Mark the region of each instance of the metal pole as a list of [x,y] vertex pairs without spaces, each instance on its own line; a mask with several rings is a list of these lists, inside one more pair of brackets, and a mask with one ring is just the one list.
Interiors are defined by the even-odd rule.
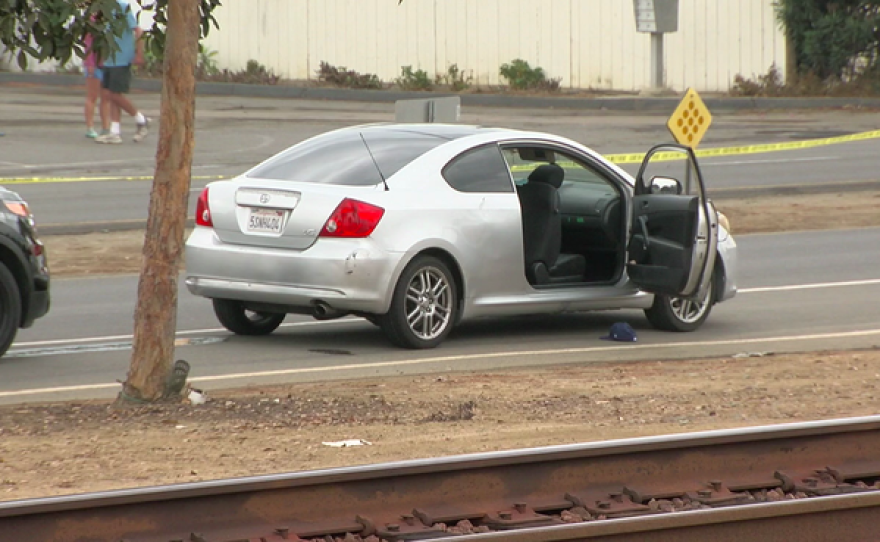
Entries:
[[651,32],[651,87],[654,89],[661,89],[665,87],[663,54],[664,37],[663,33],[657,32]]

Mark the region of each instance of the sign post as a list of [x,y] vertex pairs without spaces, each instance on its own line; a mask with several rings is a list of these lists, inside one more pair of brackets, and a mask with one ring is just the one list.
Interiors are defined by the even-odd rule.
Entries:
[[677,32],[678,24],[678,8],[679,0],[634,0],[634,10],[637,32],[651,33],[651,89],[661,89],[665,87],[664,50],[664,33]]

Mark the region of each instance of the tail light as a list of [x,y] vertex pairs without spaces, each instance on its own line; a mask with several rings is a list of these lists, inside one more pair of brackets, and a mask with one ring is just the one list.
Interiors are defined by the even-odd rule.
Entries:
[[28,206],[26,203],[19,201],[4,201],[3,203],[8,210],[14,214],[23,217],[29,217],[31,214]]
[[198,226],[213,227],[213,224],[210,210],[208,202],[208,187],[205,187],[201,193],[197,201],[195,221]]
[[368,237],[374,230],[384,214],[384,209],[379,207],[356,200],[346,198],[339,204],[325,224],[319,235],[323,237],[356,238]]

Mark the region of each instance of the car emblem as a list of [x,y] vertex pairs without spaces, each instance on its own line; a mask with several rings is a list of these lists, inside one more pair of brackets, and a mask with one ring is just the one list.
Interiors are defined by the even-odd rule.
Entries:
[[262,193],[260,196],[260,202],[264,204],[268,203],[270,200],[270,195],[265,193]]

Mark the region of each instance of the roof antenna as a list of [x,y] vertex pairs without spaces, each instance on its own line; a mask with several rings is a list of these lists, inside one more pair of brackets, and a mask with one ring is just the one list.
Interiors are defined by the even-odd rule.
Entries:
[[364,144],[366,149],[372,160],[379,174],[385,188],[385,191],[390,191],[386,181],[385,177],[382,172],[365,139],[362,132],[358,132]]

